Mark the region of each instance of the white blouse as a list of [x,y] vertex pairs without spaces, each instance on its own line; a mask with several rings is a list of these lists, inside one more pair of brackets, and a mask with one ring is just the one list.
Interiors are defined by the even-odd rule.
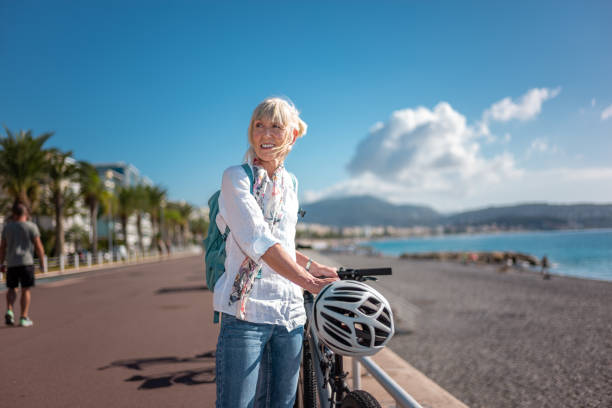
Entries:
[[251,192],[251,184],[248,176],[242,166],[233,166],[225,170],[222,181],[221,193],[219,197],[219,211],[216,221],[220,231],[225,231],[226,224],[231,230],[226,242],[225,272],[215,284],[214,299],[214,310],[236,316],[238,304],[229,302],[234,280],[243,261],[247,255],[254,261],[262,263],[261,277],[256,278],[246,304],[246,320],[255,323],[266,323],[286,326],[289,331],[305,324],[306,318],[303,303],[302,288],[275,272],[260,257],[273,245],[279,243],[295,261],[295,236],[298,210],[297,183],[292,175],[283,168],[282,172],[283,182],[290,187],[285,189],[282,211],[285,213],[272,232],[264,217],[262,211]]

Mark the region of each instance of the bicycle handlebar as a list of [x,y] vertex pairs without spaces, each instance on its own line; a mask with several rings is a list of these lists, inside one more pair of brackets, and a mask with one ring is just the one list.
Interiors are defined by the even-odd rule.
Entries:
[[338,275],[341,280],[354,280],[361,281],[371,279],[375,280],[374,276],[387,275],[392,275],[392,268],[379,268],[357,269],[351,269],[339,268],[337,271]]

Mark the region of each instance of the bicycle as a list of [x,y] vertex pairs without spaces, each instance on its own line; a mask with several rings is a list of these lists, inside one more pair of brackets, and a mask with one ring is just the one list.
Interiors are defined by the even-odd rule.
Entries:
[[[314,306],[314,297],[310,292],[304,291],[304,302],[307,318],[304,335],[302,358],[296,401],[294,408],[381,408],[378,402],[369,392],[362,390],[350,390],[345,380],[348,374],[344,372],[343,363],[343,356],[334,352],[320,340],[311,320]],[[391,268],[358,269],[348,269],[340,268],[337,273],[341,280],[351,280],[361,282],[378,279],[374,276],[393,274]]]

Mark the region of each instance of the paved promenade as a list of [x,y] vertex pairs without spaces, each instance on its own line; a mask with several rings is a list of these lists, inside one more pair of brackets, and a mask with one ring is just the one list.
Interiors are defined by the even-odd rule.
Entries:
[[101,270],[63,280],[39,281],[33,292],[31,316],[34,321],[34,328],[13,328],[2,325],[0,332],[0,406],[33,407],[214,407],[215,394],[213,353],[217,334],[211,315],[212,294],[203,288],[202,255],[181,259]]

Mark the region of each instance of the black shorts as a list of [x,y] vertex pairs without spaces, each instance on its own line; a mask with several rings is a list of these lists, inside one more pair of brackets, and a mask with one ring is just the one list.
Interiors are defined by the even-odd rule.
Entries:
[[20,284],[22,288],[26,288],[31,287],[35,285],[35,280],[34,276],[35,268],[33,265],[25,265],[23,266],[10,267],[7,269],[6,284],[7,288],[17,288]]

